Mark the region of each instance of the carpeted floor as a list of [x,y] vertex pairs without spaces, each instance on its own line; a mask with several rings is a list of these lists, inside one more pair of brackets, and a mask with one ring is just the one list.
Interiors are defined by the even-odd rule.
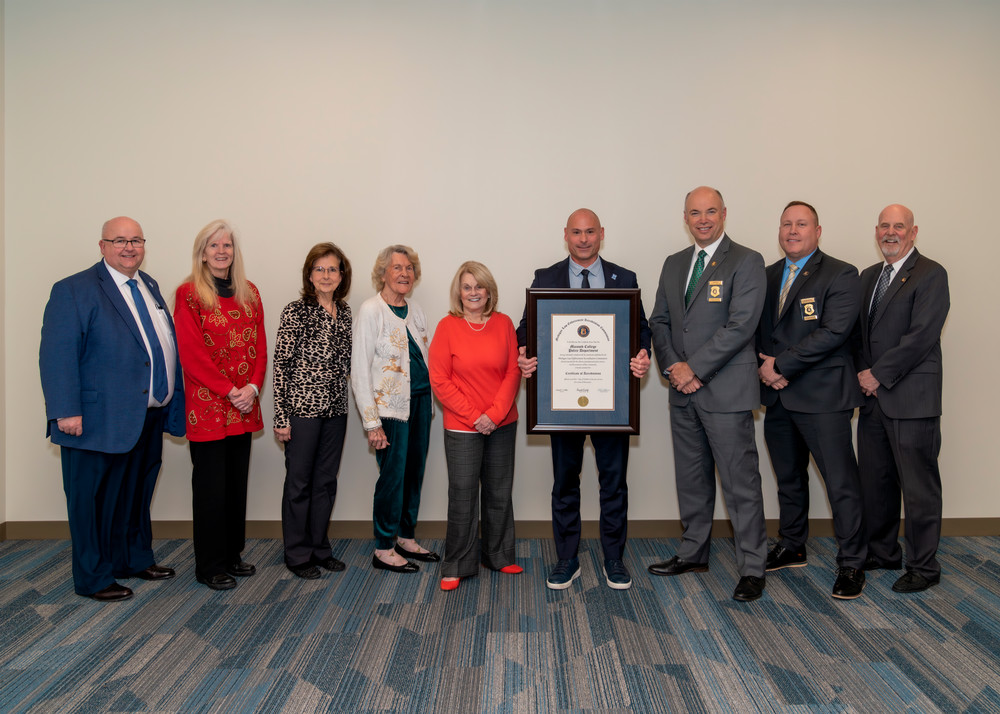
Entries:
[[829,537],[809,541],[810,566],[773,573],[762,600],[747,605],[730,600],[736,578],[731,541],[715,540],[710,572],[670,578],[648,576],[645,566],[673,555],[676,540],[632,540],[626,555],[635,583],[629,591],[613,591],[604,584],[598,541],[583,541],[583,575],[568,591],[548,591],[543,580],[555,556],[550,540],[519,540],[517,548],[524,575],[510,576],[485,571],[450,594],[439,591],[437,565],[425,566],[418,575],[397,575],[370,568],[372,541],[344,540],[333,545],[349,569],[312,582],[298,579],[283,568],[278,540],[251,540],[244,555],[259,571],[232,591],[217,593],[195,583],[190,540],[156,541],[158,562],[178,568],[178,578],[161,583],[129,580],[137,595],[125,603],[100,604],[72,593],[68,541],[9,541],[0,543],[0,711],[79,712],[498,712],[630,711],[639,712],[764,712],[1000,711],[1000,538],[945,538],[940,554],[945,573],[940,585],[918,595],[902,596],[889,590],[898,573],[881,571],[871,575],[863,597],[852,602],[831,599],[835,546]]

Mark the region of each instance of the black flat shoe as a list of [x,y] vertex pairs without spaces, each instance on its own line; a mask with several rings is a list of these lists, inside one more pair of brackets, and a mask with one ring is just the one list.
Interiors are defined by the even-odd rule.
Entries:
[[331,556],[323,559],[317,559],[313,561],[313,564],[332,572],[339,572],[345,570],[345,563]]
[[420,552],[408,551],[403,548],[397,543],[394,547],[396,553],[408,559],[417,560],[423,562],[440,562],[440,557],[437,553],[429,551],[425,553]]
[[297,576],[304,579],[313,580],[320,578],[321,574],[320,570],[315,566],[310,563],[306,563],[301,565],[295,566],[287,565],[288,570]]
[[252,576],[256,573],[256,569],[254,565],[245,562],[238,559],[226,567],[226,571],[229,575],[237,577],[247,577]]
[[230,575],[226,573],[222,573],[206,578],[196,575],[196,580],[213,590],[226,590],[235,588],[237,584],[235,579]]
[[375,569],[379,569],[386,570],[398,573],[414,573],[419,571],[419,566],[411,562],[407,562],[403,565],[393,565],[380,560],[377,555],[373,555],[372,564]]

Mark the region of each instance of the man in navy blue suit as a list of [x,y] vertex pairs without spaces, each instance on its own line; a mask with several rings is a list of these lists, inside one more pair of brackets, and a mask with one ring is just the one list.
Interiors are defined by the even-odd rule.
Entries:
[[[631,576],[623,560],[627,534],[628,495],[626,478],[629,443],[629,435],[605,432],[590,432],[599,476],[601,509],[600,526],[606,582],[611,589],[631,588]],[[566,589],[580,574],[578,551],[581,533],[580,502],[580,477],[586,433],[551,434],[554,481],[552,493],[553,529],[558,561],[545,582],[550,589]],[[604,237],[604,230],[597,215],[589,209],[579,209],[570,215],[563,235],[571,257],[536,272],[531,288],[638,288],[635,273],[600,258],[599,253]],[[640,351],[630,361],[631,372],[638,379],[648,371],[651,334],[640,303]],[[518,363],[525,378],[531,377],[537,369],[537,357],[527,358],[525,349],[527,317],[526,311],[517,330],[519,349]]]
[[173,323],[156,282],[138,269],[144,258],[144,235],[138,223],[124,216],[105,222],[99,247],[104,259],[89,269],[55,283],[44,313],[39,361],[47,418],[47,434],[60,449],[72,544],[72,567],[76,593],[102,602],[132,598],[132,590],[117,583],[117,578],[169,579],[175,571],[155,564],[151,541],[150,506],[161,461],[163,431],[179,436],[184,434],[184,404],[182,382]]

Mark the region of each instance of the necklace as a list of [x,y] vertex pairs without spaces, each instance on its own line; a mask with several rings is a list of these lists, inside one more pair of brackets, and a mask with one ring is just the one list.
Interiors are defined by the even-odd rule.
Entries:
[[467,317],[466,318],[463,313],[463,318],[467,323],[472,331],[476,332],[480,332],[484,330],[488,322],[489,318],[484,321],[478,329],[474,325],[474,323],[470,322]]

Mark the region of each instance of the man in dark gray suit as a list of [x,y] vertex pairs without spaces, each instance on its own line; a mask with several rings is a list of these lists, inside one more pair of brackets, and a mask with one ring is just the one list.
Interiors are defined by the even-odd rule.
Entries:
[[761,254],[733,242],[724,232],[726,209],[720,191],[702,186],[687,194],[683,218],[696,244],[668,257],[663,265],[650,324],[657,364],[670,383],[670,414],[679,509],[684,528],[682,544],[672,559],[649,567],[651,574],[668,576],[707,570],[716,491],[715,471],[716,465],[735,534],[736,562],[740,579],[732,597],[741,601],[754,601],[763,593],[767,541],[752,409],[760,405],[754,337],[765,298],[764,262]]
[[942,509],[941,482],[938,461],[941,443],[942,359],[940,336],[950,305],[947,273],[941,265],[921,255],[914,245],[918,231],[912,212],[903,205],[890,205],[880,213],[875,237],[885,260],[866,269],[861,275],[862,303],[855,341],[859,385],[866,396],[858,421],[858,451],[868,537],[867,570],[901,568],[902,556],[898,541],[901,497],[905,510],[906,571],[892,587],[901,594],[923,591],[940,581],[940,563],[935,559],[940,537]]
[[851,352],[851,337],[861,301],[857,268],[824,253],[818,246],[822,231],[814,206],[795,200],[785,207],[779,223],[779,243],[786,256],[767,268],[767,294],[757,336],[762,405],[766,407],[764,434],[777,482],[780,511],[778,544],[767,554],[767,572],[807,565],[806,540],[808,536],[809,488],[808,464],[811,453],[823,477],[833,516],[834,532],[838,542],[837,575],[832,594],[837,599],[859,598],[865,585],[864,565],[867,553],[860,482],[853,444],[851,422],[854,410],[863,401]]

